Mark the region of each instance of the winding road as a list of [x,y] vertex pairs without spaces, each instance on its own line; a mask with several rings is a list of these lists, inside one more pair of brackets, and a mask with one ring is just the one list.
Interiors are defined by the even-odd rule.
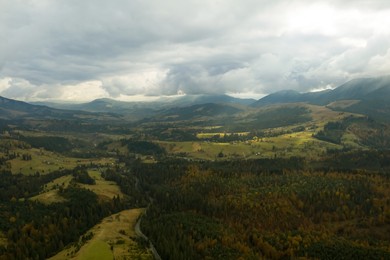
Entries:
[[[141,226],[140,228],[142,218],[147,212],[150,206],[153,201],[151,197],[149,195],[148,197],[150,202],[149,203],[149,204],[145,210],[138,219],[137,221],[134,229],[136,234],[144,239],[149,242],[149,247],[155,259],[156,260],[161,260],[161,258],[156,249],[152,243],[146,235],[141,231]],[[135,188],[139,191],[140,191],[139,182],[138,178],[135,178]]]
[[161,258],[151,241],[148,238],[141,230],[140,225],[142,218],[142,214],[141,216],[138,220],[135,226],[135,233],[139,236],[143,238],[147,241],[149,242],[149,247],[155,259],[156,260],[161,260]]

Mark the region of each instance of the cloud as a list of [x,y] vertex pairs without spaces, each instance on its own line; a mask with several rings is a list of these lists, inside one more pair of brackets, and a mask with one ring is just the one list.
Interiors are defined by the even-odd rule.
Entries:
[[28,101],[48,100],[63,101],[87,101],[100,98],[105,98],[110,96],[102,86],[101,81],[87,81],[75,84],[67,85],[35,85],[23,79],[15,78],[12,79],[0,80],[0,94],[10,98]]
[[5,91],[10,87],[10,82],[13,80],[10,78],[2,78],[4,79],[0,79],[0,93],[4,92]]
[[3,85],[5,81],[5,88],[4,86],[0,94],[10,98],[28,100],[33,97],[36,92],[38,91],[37,86],[32,85],[31,83],[23,79],[15,78],[9,78],[5,80],[3,80],[2,79]]
[[[390,69],[389,59],[390,29],[390,1],[348,0],[313,1],[305,0],[284,1],[246,0],[183,1],[171,0],[162,2],[117,0],[113,1],[93,0],[77,1],[25,0],[5,1],[0,0],[0,32],[0,95],[23,100],[35,100],[66,99],[83,100],[87,98],[106,97],[174,95],[181,91],[189,94],[208,93],[246,93],[265,94],[288,88],[304,91],[339,85],[352,78],[387,74]],[[76,91],[77,89],[90,90],[86,96]]]

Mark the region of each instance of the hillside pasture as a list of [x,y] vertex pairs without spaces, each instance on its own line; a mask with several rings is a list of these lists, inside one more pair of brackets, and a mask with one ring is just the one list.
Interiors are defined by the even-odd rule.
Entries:
[[48,204],[60,202],[64,202],[65,200],[62,196],[58,194],[59,189],[60,187],[65,188],[67,188],[73,178],[71,175],[67,175],[58,178],[48,183],[43,187],[43,191],[41,194],[34,196],[29,199],[33,200],[38,201],[44,204]]
[[[205,160],[213,160],[243,158],[268,158],[281,157],[300,156],[308,158],[317,158],[321,156],[329,149],[343,149],[342,145],[335,144],[318,139],[313,137],[317,132],[323,129],[324,125],[330,122],[341,121],[350,116],[361,117],[361,115],[345,112],[334,111],[329,107],[306,104],[303,103],[299,106],[306,108],[312,120],[290,125],[286,127],[277,127],[265,129],[258,129],[259,135],[244,141],[238,139],[234,141],[227,142],[222,137],[233,135],[244,136],[248,136],[251,132],[226,132],[218,131],[214,132],[207,129],[198,129],[196,136],[200,141],[173,142],[169,141],[159,142],[170,154],[189,158]],[[343,143],[349,147],[361,148],[356,137],[351,134],[346,134],[343,138]]]
[[328,149],[341,149],[342,146],[322,141],[313,137],[313,131],[306,131],[284,134],[274,137],[254,138],[253,140],[229,142],[230,143],[204,141],[192,142],[159,142],[170,153],[176,155],[184,156],[190,158],[208,160],[232,159],[237,158],[267,158],[282,157],[299,156],[313,158],[319,157]]
[[[112,164],[116,161],[112,158],[101,158],[85,159],[68,157],[52,152],[41,149],[31,148],[33,149],[15,149],[14,153],[20,155],[14,159],[10,160],[11,167],[12,173],[16,174],[21,173],[27,175],[32,175],[37,173],[41,174],[45,174],[56,170],[63,169],[72,169],[79,165],[98,164],[103,166],[108,164]],[[31,160],[23,160],[23,155],[31,156]]]
[[145,248],[137,242],[137,236],[134,229],[136,223],[141,214],[145,211],[140,208],[138,209],[134,209],[126,210],[103,219],[102,222],[96,225],[84,235],[92,234],[92,238],[84,243],[82,243],[80,239],[79,244],[80,248],[78,251],[75,245],[69,246],[67,248],[51,258],[52,260],[73,259],[78,259],[82,260],[91,259],[153,259],[153,255]]
[[340,100],[332,102],[325,106],[332,109],[337,110],[345,109],[351,106],[360,102],[360,100]]
[[246,136],[251,132],[238,132],[234,133],[218,132],[215,133],[211,132],[201,132],[196,134],[196,137],[200,139],[207,139],[212,138],[216,136],[218,136],[218,138],[221,138],[225,136],[225,135],[228,136],[234,135],[241,136]]
[[[113,199],[116,196],[123,197],[124,195],[121,191],[119,187],[116,183],[111,181],[107,181],[102,177],[100,172],[95,170],[89,170],[88,173],[96,182],[94,185],[82,184],[78,183],[77,185],[81,187],[89,190],[93,192],[102,200],[108,201]],[[46,184],[43,188],[43,192],[40,194],[30,198],[31,200],[35,200],[45,204],[49,204],[59,202],[63,202],[64,199],[58,192],[60,188],[66,188],[71,182],[74,176],[70,175],[66,175],[56,179]]]
[[336,111],[332,110],[333,106],[319,106],[306,104],[307,108],[311,111],[312,122],[310,123],[315,123],[318,127],[322,127],[327,123],[330,121],[340,121],[346,118],[346,117],[353,116],[361,117],[364,115],[361,115],[353,113]]
[[38,201],[44,204],[48,204],[64,202],[66,201],[60,194],[59,196],[58,190],[51,190],[35,196],[30,198],[31,200]]
[[77,184],[81,187],[89,190],[93,192],[98,195],[100,199],[105,200],[110,200],[114,197],[116,196],[123,197],[124,195],[121,191],[119,187],[115,182],[111,181],[107,181],[102,177],[100,172],[95,170],[89,170],[88,173],[95,181],[96,182],[94,185],[82,184]]

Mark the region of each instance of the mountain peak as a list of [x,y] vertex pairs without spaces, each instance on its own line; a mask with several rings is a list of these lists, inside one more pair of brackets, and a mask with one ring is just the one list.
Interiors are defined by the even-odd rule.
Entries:
[[284,89],[286,90],[281,90],[274,93],[274,94],[283,95],[300,95],[300,93],[298,91],[290,89]]
[[[344,99],[344,97],[348,97],[350,99],[367,99],[378,98],[382,99],[383,97],[387,98],[390,93],[390,76],[382,76],[384,77],[370,78],[364,78],[351,80],[340,86],[333,91],[332,96],[337,97]],[[383,96],[384,93],[387,93],[387,97]]]
[[297,91],[293,90],[282,90],[271,94],[259,100],[252,104],[254,107],[261,106],[273,104],[282,103],[286,103],[297,102],[301,101],[302,95],[302,94]]
[[160,102],[165,102],[163,103],[169,102],[169,106],[188,106],[200,104],[213,103],[235,103],[244,105],[248,105],[254,102],[254,100],[252,99],[245,99],[237,98],[224,94],[196,94],[192,95],[186,95],[171,97],[164,97],[158,100]]

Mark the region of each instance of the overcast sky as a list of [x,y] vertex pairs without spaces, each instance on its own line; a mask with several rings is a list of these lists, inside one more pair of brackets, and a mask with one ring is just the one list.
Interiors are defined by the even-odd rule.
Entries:
[[120,99],[139,99],[145,96],[210,93],[260,96],[284,89],[294,89],[302,92],[335,87],[353,78],[374,76],[390,74],[390,0],[332,0],[324,1],[302,0],[185,0],[110,0],[0,0],[0,95],[10,98],[29,101],[46,100],[84,101],[105,97]]

